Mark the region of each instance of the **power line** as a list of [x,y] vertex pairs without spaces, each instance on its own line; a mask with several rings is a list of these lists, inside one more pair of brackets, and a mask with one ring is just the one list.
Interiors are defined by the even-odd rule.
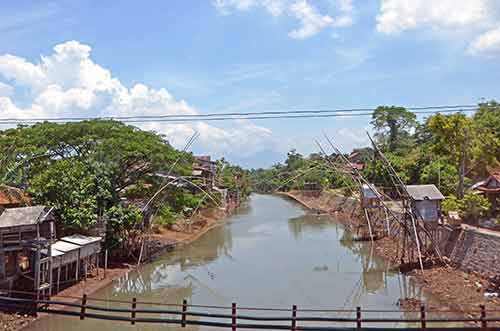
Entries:
[[[331,113],[343,113],[348,112],[352,113],[361,112],[372,112],[377,108],[348,108],[344,109],[319,109],[287,110],[278,110],[238,113],[236,112],[224,113],[192,114],[178,114],[156,115],[140,115],[118,116],[109,115],[102,118],[110,118],[118,120],[124,120],[142,118],[142,119],[175,118],[197,118],[229,116],[242,116],[265,115],[296,114],[308,114]],[[1,118],[0,121],[22,121],[26,120],[37,121],[55,121],[62,120],[66,121],[77,120],[83,120],[92,119],[89,117],[56,117],[54,118],[46,117],[44,118]],[[417,110],[462,109],[466,110],[471,109],[477,109],[477,105],[451,105],[443,106],[408,107],[405,109],[409,110]]]
[[[165,122],[190,122],[203,120],[204,121],[219,121],[245,119],[252,120],[279,119],[296,119],[319,118],[342,117],[355,117],[372,116],[373,112],[376,108],[353,108],[349,109],[335,109],[301,110],[266,111],[258,112],[234,113],[187,114],[183,115],[178,114],[158,115],[115,116],[95,117],[68,117],[46,118],[0,118],[0,125],[19,124],[32,124],[43,121],[54,122],[74,122],[98,119],[104,119],[115,120],[130,123]],[[418,114],[429,114],[459,112],[474,112],[479,109],[476,105],[451,105],[449,106],[408,107],[407,110],[415,110],[411,113]]]

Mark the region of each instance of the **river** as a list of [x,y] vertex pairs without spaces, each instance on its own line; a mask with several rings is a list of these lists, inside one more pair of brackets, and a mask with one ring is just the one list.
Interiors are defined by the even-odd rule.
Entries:
[[[135,296],[139,301],[179,303],[186,297],[189,303],[230,306],[233,301],[242,306],[277,307],[289,307],[294,303],[300,308],[351,309],[359,305],[366,309],[398,310],[397,302],[400,297],[412,296],[424,300],[429,299],[383,260],[374,255],[373,248],[369,242],[353,242],[349,233],[333,217],[313,215],[293,201],[279,196],[253,194],[247,203],[220,226],[212,229],[195,242],[167,253],[154,262],[143,266],[137,271],[133,271],[92,296],[109,299],[131,300]],[[123,323],[87,319],[81,321],[74,317],[51,316],[39,320],[30,326],[29,330],[46,331],[73,330],[105,330],[128,329],[147,330],[182,329],[175,326],[170,327],[146,325],[133,326]]]

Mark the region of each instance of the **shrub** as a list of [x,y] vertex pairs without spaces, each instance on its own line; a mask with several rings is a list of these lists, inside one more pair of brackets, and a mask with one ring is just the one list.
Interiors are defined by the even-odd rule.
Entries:
[[490,209],[491,205],[488,199],[481,195],[471,193],[467,193],[464,198],[461,202],[462,204],[461,213],[463,217],[472,221],[478,221],[481,217],[485,216],[489,209]]
[[450,212],[451,211],[455,211],[461,213],[462,207],[463,204],[461,200],[457,199],[457,197],[453,195],[448,195],[442,204],[442,210],[446,213]]

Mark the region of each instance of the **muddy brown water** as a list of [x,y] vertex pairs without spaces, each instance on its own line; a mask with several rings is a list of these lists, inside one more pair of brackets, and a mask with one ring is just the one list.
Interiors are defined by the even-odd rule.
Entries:
[[[233,301],[240,306],[275,307],[289,308],[294,304],[301,308],[330,309],[353,309],[357,306],[367,309],[397,311],[383,315],[387,317],[417,317],[399,311],[397,304],[398,298],[413,297],[426,301],[436,301],[418,289],[385,261],[374,255],[374,250],[370,242],[353,242],[349,232],[331,216],[318,216],[310,213],[295,202],[279,196],[253,194],[245,205],[221,225],[208,232],[195,242],[167,253],[156,261],[126,275],[92,296],[107,299],[131,300],[135,296],[139,301],[173,303],[181,303],[185,297],[189,303],[225,306],[230,306]],[[65,316],[50,316],[34,322],[27,330],[48,331],[113,330],[132,329],[136,330],[199,329],[194,326],[186,328],[172,325],[154,325],[138,324],[134,326],[127,323],[87,319],[81,322],[78,318]],[[319,315],[350,317],[350,313],[333,314],[333,313]],[[141,308],[161,308],[155,305],[141,305]],[[381,313],[370,313],[369,317],[382,317]],[[171,315],[155,315],[162,318],[175,318]],[[245,311],[247,315],[256,315],[251,311]],[[216,330],[209,327],[201,327],[205,330]],[[270,315],[286,314],[277,312]],[[230,313],[226,311],[211,311]]]

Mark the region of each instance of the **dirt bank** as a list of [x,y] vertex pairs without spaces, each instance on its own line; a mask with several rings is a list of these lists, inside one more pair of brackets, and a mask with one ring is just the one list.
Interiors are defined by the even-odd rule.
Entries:
[[[500,304],[500,299],[496,298],[486,298],[484,295],[490,281],[485,276],[477,273],[467,273],[457,269],[452,266],[440,266],[436,265],[427,267],[423,273],[419,270],[414,270],[409,272],[412,280],[418,284],[425,291],[433,295],[442,301],[444,308],[465,312],[478,309],[479,305],[485,305],[487,309],[499,310]],[[339,206],[328,205],[332,202],[332,193],[328,192],[316,198],[312,197],[306,197],[298,191],[291,191],[283,194],[292,198],[306,207],[315,211],[319,211],[336,215]],[[397,266],[401,261],[402,252],[399,252],[397,239],[386,237],[379,240],[375,241],[375,249],[378,255],[388,260]],[[338,219],[347,222],[351,222],[348,218],[342,217]]]

